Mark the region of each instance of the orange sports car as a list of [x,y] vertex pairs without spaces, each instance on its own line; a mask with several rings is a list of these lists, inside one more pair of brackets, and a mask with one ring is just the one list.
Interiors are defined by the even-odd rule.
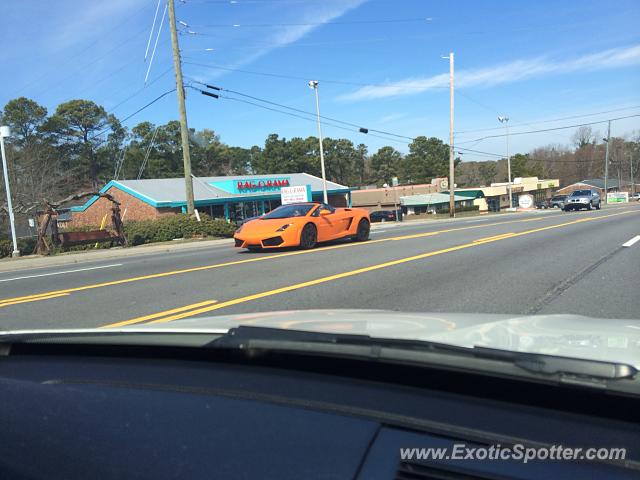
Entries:
[[234,236],[236,247],[254,250],[265,248],[294,247],[298,246],[304,249],[312,249],[317,243],[344,238],[350,238],[356,241],[368,241],[370,229],[370,221],[368,211],[358,208],[336,208],[323,203],[295,203],[281,206],[262,216],[249,221],[238,228]]

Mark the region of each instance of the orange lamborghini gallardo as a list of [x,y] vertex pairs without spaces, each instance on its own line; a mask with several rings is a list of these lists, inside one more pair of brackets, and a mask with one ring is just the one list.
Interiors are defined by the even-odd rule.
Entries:
[[370,223],[368,211],[358,208],[336,208],[323,203],[296,203],[281,206],[262,216],[243,224],[235,233],[235,246],[252,250],[267,248],[292,247],[300,247],[304,249],[312,249],[317,243],[344,238],[350,238],[357,241],[364,241],[369,239]]

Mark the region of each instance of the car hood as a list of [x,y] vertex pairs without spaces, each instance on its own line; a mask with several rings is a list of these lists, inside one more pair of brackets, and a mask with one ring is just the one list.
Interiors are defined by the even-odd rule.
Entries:
[[259,217],[242,225],[241,233],[276,233],[277,229],[287,224],[292,224],[306,217],[292,217],[277,219],[268,219]]
[[283,311],[188,319],[162,324],[128,328],[163,330],[179,329],[198,330],[225,330],[242,325],[344,334],[367,335],[372,337],[429,341],[464,347],[480,346],[498,349],[624,363],[640,368],[640,320],[602,319],[573,315],[546,315],[528,316],[485,314],[406,313],[376,310],[306,310],[302,311]]

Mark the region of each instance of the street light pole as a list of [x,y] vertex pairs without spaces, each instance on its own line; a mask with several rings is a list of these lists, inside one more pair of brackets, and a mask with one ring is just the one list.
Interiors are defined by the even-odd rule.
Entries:
[[510,163],[509,140],[509,129],[508,125],[509,117],[505,116],[499,116],[498,119],[500,122],[505,124],[506,130],[506,144],[507,156],[508,178],[508,185],[509,205],[509,209],[513,208],[512,193],[512,186],[511,167]]
[[13,213],[11,193],[10,191],[9,176],[6,159],[6,155],[4,142],[4,138],[10,136],[10,129],[6,126],[2,126],[0,129],[0,148],[2,159],[3,172],[5,187],[7,198],[7,203],[13,246],[12,257],[20,257],[20,252],[18,248],[16,236],[14,215]]
[[608,130],[606,142],[605,165],[604,189],[605,200],[605,204],[608,204],[608,175],[609,153],[610,136],[611,124],[611,120],[608,123]]
[[316,106],[317,116],[317,124],[319,139],[320,154],[321,166],[321,172],[323,184],[323,199],[324,203],[328,204],[327,185],[326,181],[325,166],[323,148],[323,141],[321,127],[319,106],[318,81],[313,80],[308,82],[309,87],[315,91]]

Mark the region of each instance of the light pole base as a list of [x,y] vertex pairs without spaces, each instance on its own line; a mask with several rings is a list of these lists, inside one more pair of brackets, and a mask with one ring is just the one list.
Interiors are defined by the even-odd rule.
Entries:
[[14,250],[12,253],[12,258],[17,258],[21,256],[20,251],[18,250]]

